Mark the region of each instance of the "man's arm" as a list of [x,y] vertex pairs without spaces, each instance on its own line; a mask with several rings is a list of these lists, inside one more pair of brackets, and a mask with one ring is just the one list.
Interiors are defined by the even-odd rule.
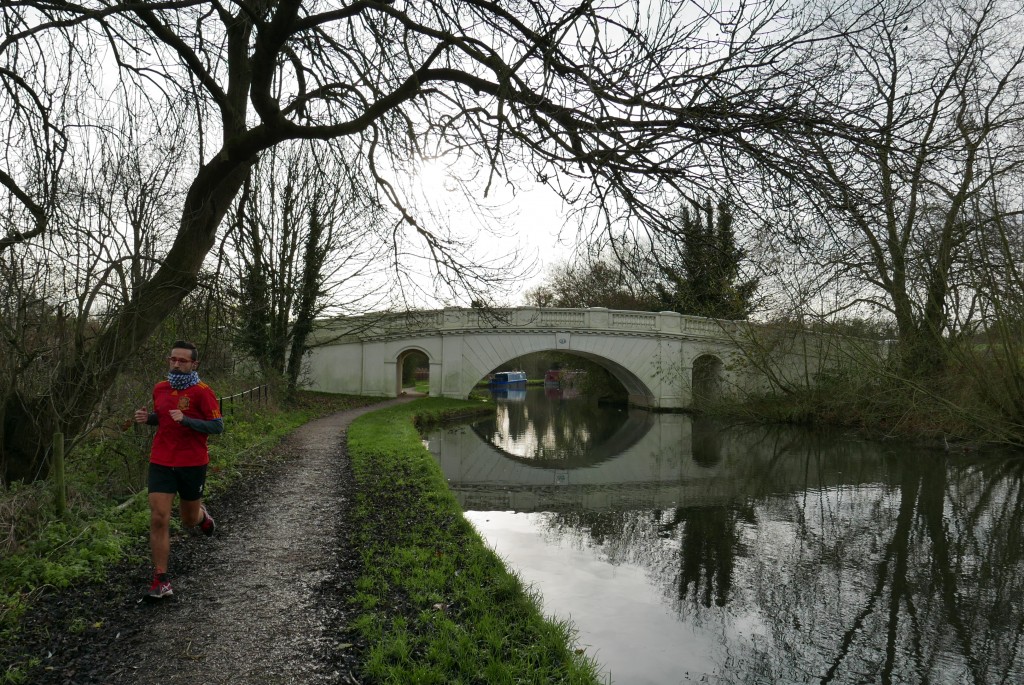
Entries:
[[219,417],[214,419],[205,420],[188,417],[183,417],[180,422],[183,426],[188,427],[198,432],[208,434],[219,434],[224,432],[224,426],[223,419]]

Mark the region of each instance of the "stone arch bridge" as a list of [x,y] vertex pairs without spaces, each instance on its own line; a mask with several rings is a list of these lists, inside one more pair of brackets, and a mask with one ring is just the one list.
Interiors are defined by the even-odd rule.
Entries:
[[441,310],[339,318],[322,321],[312,335],[314,347],[306,364],[311,390],[388,397],[400,395],[402,363],[406,355],[420,351],[430,360],[429,395],[464,399],[480,380],[512,359],[531,353],[553,351],[569,353],[596,362],[610,371],[625,386],[632,404],[653,409],[674,410],[694,407],[704,397],[755,390],[765,385],[763,375],[753,371],[740,342],[749,327],[743,323],[680,315],[670,311],[657,313],[596,308],[572,309],[526,307],[502,310],[448,308]]

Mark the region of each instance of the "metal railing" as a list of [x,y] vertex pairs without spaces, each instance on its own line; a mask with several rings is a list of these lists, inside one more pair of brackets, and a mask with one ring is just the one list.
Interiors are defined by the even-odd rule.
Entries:
[[233,414],[235,398],[242,398],[251,401],[255,400],[258,404],[269,401],[269,384],[263,384],[229,396],[218,398],[219,406],[221,415],[224,415],[224,410],[225,402],[229,403],[229,408]]

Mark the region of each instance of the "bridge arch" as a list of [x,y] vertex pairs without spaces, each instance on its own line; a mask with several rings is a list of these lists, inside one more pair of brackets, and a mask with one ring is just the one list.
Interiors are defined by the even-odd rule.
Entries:
[[693,360],[691,375],[692,401],[694,406],[700,406],[714,403],[722,398],[725,376],[725,364],[719,356],[714,354],[702,353]]
[[481,359],[479,368],[486,369],[474,378],[471,373],[458,392],[467,396],[476,384],[491,370],[500,367],[515,358],[529,354],[548,352],[565,352],[593,362],[608,370],[614,378],[622,384],[629,396],[631,403],[651,407],[655,400],[653,391],[631,370],[615,359],[594,353],[560,348],[556,347],[557,341],[545,337],[537,340],[521,341],[516,352],[510,355],[506,353],[495,357],[486,357],[486,350],[475,350]]
[[395,381],[394,396],[401,394],[403,387],[403,373],[405,360],[409,357],[416,354],[425,356],[429,365],[431,357],[428,351],[416,345],[410,345],[398,351],[395,361]]

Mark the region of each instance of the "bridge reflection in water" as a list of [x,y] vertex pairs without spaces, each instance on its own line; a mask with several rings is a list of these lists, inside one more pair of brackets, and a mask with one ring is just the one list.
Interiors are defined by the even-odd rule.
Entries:
[[710,506],[745,502],[752,496],[801,491],[811,478],[819,488],[859,482],[864,470],[873,468],[856,449],[848,457],[857,461],[840,471],[832,461],[824,469],[817,463],[795,467],[789,460],[781,464],[771,450],[758,450],[753,441],[725,432],[716,420],[679,414],[655,414],[638,408],[610,413],[595,427],[566,436],[574,430],[534,425],[538,418],[513,411],[499,412],[496,423],[486,420],[431,434],[427,444],[464,509],[513,510],[523,512],[559,510],[567,506],[596,510],[623,507]]
[[1013,457],[972,458],[776,427],[725,427],[703,419],[638,411],[597,414],[581,422],[532,397],[531,401],[502,403],[496,419],[433,432],[427,440],[470,520],[502,557],[544,596],[545,611],[574,620],[582,642],[618,683],[778,683],[830,682],[967,683],[1024,682],[1024,478],[1024,459]]

